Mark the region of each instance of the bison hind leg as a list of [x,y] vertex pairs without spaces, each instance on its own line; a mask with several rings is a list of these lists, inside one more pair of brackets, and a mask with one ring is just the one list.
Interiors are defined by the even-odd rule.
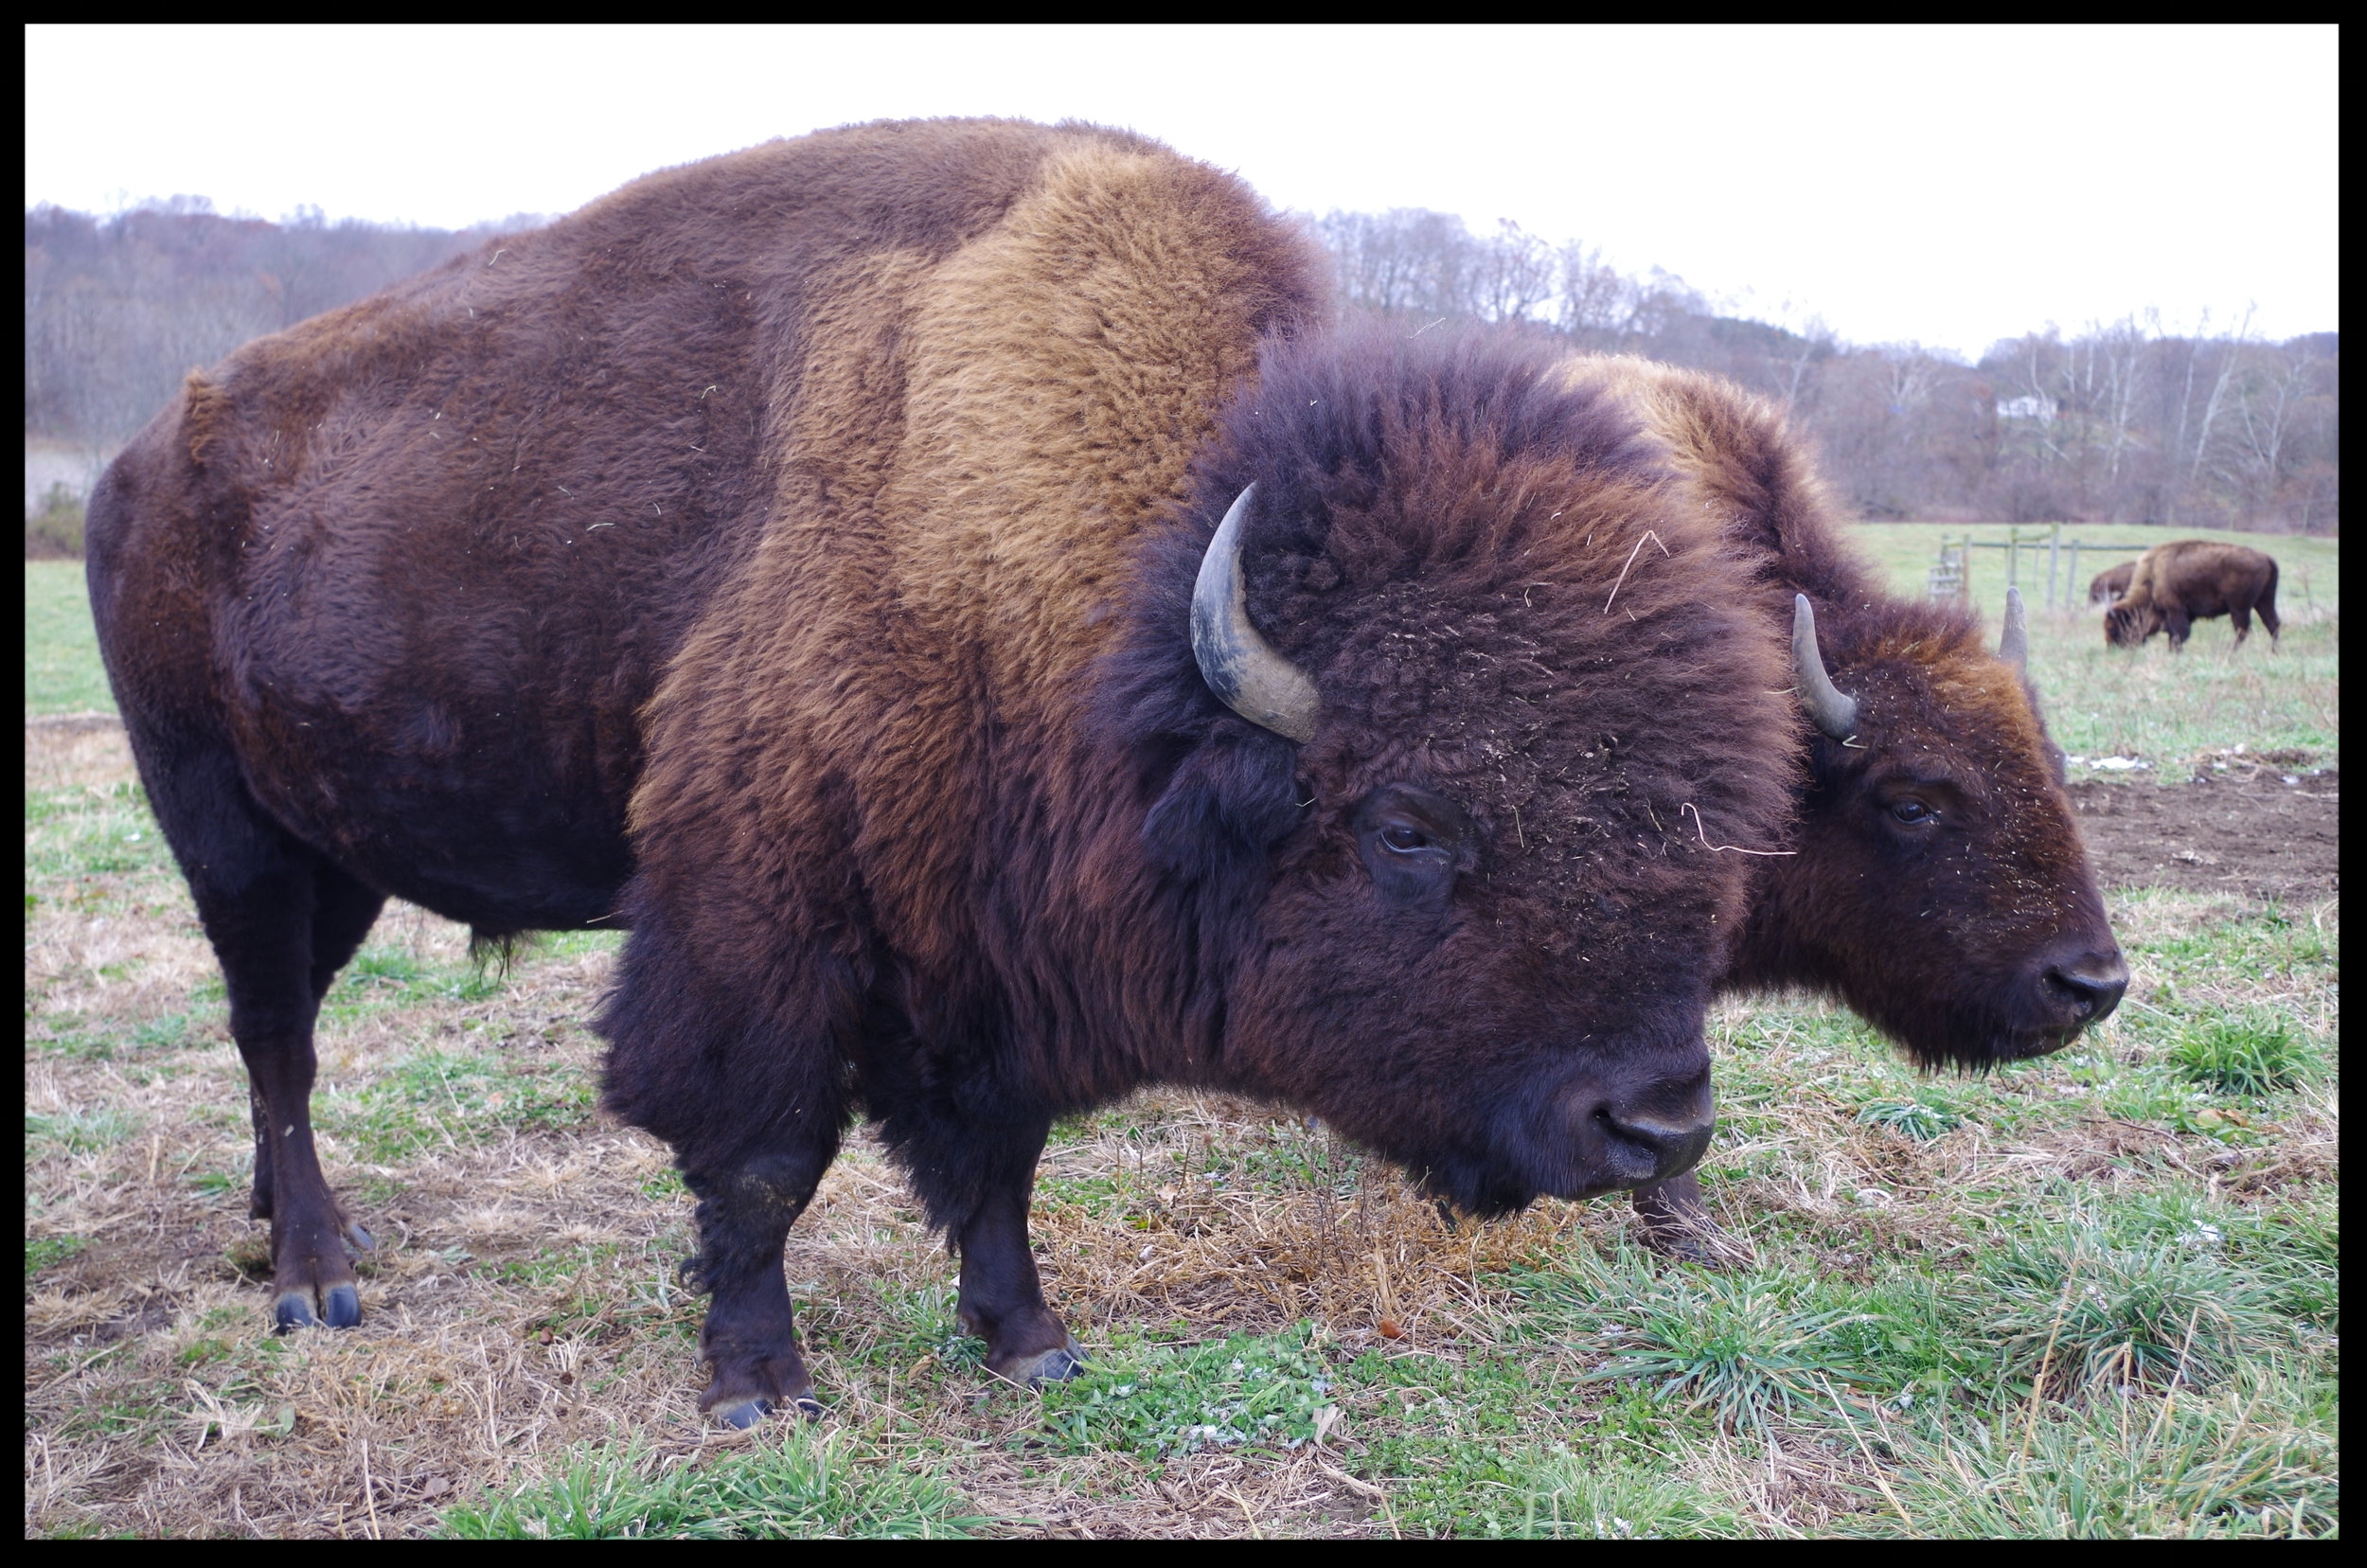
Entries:
[[358,1283],[347,1246],[367,1247],[369,1238],[340,1207],[320,1168],[310,1118],[310,1097],[316,1074],[313,1030],[320,1001],[383,906],[383,896],[338,869],[278,826],[248,792],[229,747],[202,737],[169,733],[131,710],[125,715],[158,822],[188,878],[193,901],[223,972],[233,1037],[248,1073],[256,1138],[256,1169],[251,1212],[271,1221],[276,1327],[350,1327],[361,1321]]

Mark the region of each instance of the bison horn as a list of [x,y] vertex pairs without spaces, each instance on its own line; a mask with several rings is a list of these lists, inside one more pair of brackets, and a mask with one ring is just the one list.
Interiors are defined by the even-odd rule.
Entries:
[[1857,701],[1836,688],[1827,673],[1818,645],[1813,611],[1806,594],[1796,594],[1792,647],[1796,688],[1810,718],[1821,731],[1835,739],[1845,741],[1856,734]]
[[1200,669],[1210,689],[1232,709],[1257,724],[1303,743],[1312,738],[1320,701],[1313,682],[1265,641],[1247,616],[1239,536],[1255,489],[1254,484],[1245,489],[1229,508],[1208,546],[1198,574],[1191,613],[1192,644]]
[[2025,605],[2018,588],[2008,586],[1999,657],[2019,669],[2026,668],[2028,650],[2027,617]]

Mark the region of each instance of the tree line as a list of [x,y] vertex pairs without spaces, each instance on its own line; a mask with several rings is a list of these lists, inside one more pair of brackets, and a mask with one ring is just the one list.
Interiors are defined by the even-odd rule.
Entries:
[[1433,324],[1473,320],[1557,337],[1587,351],[1630,353],[1726,376],[1783,402],[1822,448],[1825,473],[1858,515],[1884,519],[2117,522],[2140,526],[2331,531],[2339,524],[2339,333],[2261,341],[2242,319],[2223,330],[2172,331],[2150,311],[2067,336],[2054,327],[1993,345],[1973,364],[1913,345],[1849,345],[1815,318],[1789,328],[1721,313],[1697,291],[1665,272],[1622,273],[1583,243],[1552,244],[1508,222],[1480,234],[1450,214],[1406,208],[1380,214],[1334,212],[1314,223],[1333,257],[1342,305],[1424,330]]
[[[1622,272],[1583,243],[1554,244],[1507,222],[1481,234],[1451,214],[1405,208],[1379,214],[1336,212],[1310,222],[1332,257],[1342,309],[1422,329],[1470,321],[1555,338],[1590,351],[1632,353],[1727,376],[1783,402],[1814,437],[1844,505],[1871,519],[2108,521],[2142,526],[2330,531],[2339,524],[2339,335],[2328,331],[2273,343],[2251,336],[2246,320],[2180,333],[2148,312],[2067,335],[2053,328],[1995,344],[1973,364],[1913,345],[1850,345],[1815,318],[1782,326],[1725,313],[1676,276]],[[26,433],[101,453],[119,443],[170,399],[183,375],[257,335],[281,329],[541,220],[526,216],[459,232],[324,219],[316,210],[279,223],[215,213],[203,199],[174,198],[103,218],[44,205],[26,212]]]
[[460,232],[347,220],[329,223],[315,208],[280,223],[215,213],[206,200],[183,195],[102,218],[44,205],[26,211],[26,432],[101,453],[119,445],[170,400],[189,368],[210,365],[242,343],[358,298],[473,248],[489,237],[544,222],[529,215]]

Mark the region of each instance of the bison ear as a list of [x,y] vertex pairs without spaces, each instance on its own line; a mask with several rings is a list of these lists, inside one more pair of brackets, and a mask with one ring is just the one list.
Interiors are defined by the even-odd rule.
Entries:
[[1142,833],[1149,858],[1165,871],[1187,882],[1222,875],[1247,857],[1261,857],[1299,823],[1301,812],[1293,776],[1299,747],[1272,732],[1227,725],[1185,756],[1148,814]]

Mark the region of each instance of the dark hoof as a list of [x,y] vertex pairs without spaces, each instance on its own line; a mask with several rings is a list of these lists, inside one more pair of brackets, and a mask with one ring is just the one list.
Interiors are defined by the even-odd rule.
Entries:
[[344,1233],[346,1241],[359,1252],[375,1251],[375,1240],[359,1222],[347,1221]]
[[773,1406],[769,1399],[755,1397],[720,1406],[709,1413],[711,1418],[735,1429],[745,1430],[756,1425],[771,1413]]
[[298,1327],[319,1327],[310,1292],[298,1291],[282,1293],[275,1303],[275,1331],[283,1333]]
[[330,1289],[326,1298],[326,1319],[328,1326],[333,1328],[345,1328],[358,1326],[362,1318],[357,1287],[350,1285],[340,1285]]
[[816,1399],[807,1396],[798,1398],[793,1401],[792,1408],[798,1416],[808,1422],[817,1422],[827,1414],[825,1406]]
[[1087,1365],[1083,1349],[1072,1341],[1066,1346],[1051,1350],[1034,1358],[1023,1359],[998,1374],[1012,1382],[1029,1387],[1039,1387],[1045,1383],[1065,1381],[1080,1375]]

